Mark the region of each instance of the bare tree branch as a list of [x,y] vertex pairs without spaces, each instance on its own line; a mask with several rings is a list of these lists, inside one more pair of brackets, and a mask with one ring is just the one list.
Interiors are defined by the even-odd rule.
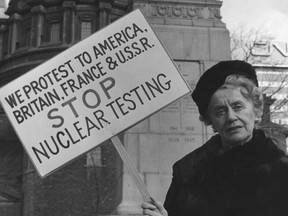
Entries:
[[246,24],[241,23],[238,27],[234,29],[230,32],[231,44],[231,58],[234,60],[242,60],[248,62],[253,65],[267,65],[273,70],[271,71],[258,72],[258,80],[260,81],[263,93],[272,98],[277,99],[271,107],[270,112],[265,113],[264,116],[271,116],[274,114],[276,115],[281,113],[282,117],[285,112],[288,118],[287,110],[288,102],[288,95],[287,91],[288,87],[288,73],[283,70],[282,72],[276,67],[283,64],[285,60],[273,58],[273,56],[267,55],[267,51],[269,53],[271,49],[279,48],[273,41],[276,37],[270,32],[265,28],[265,23],[257,27],[253,28],[248,28]]

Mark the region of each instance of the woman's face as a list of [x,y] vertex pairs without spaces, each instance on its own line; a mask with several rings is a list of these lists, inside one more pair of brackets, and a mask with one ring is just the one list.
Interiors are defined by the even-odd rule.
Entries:
[[253,131],[255,123],[255,118],[256,118],[252,102],[243,96],[240,91],[241,87],[227,87],[229,88],[219,89],[211,96],[208,112],[209,117],[212,124],[215,130],[220,134],[224,147],[229,149],[235,146],[240,145],[246,142],[252,138]]

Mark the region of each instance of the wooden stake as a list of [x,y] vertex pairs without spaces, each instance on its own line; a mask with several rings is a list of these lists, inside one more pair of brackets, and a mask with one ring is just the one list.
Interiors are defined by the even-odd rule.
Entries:
[[128,153],[122,144],[118,136],[116,135],[111,138],[111,140],[117,151],[127,168],[129,172],[129,173],[140,192],[145,202],[147,202],[151,201],[150,195],[138,172],[135,167]]

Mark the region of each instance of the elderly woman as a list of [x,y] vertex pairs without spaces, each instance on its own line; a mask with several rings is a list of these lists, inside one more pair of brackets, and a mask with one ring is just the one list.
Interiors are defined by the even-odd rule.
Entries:
[[165,200],[164,207],[160,202],[153,200],[149,203],[142,203],[143,214],[154,216],[240,216],[288,216],[288,159],[284,152],[277,147],[270,138],[265,136],[263,131],[255,129],[255,121],[262,115],[262,94],[258,87],[258,83],[255,71],[250,64],[240,61],[225,61],[217,64],[205,72],[200,78],[191,96],[199,108],[200,118],[206,125],[211,125],[216,133],[209,141],[174,164],[173,169],[173,179]]

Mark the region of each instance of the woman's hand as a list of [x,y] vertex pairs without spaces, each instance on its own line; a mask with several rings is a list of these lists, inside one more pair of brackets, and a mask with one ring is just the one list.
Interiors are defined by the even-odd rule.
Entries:
[[143,202],[141,206],[143,210],[143,214],[145,215],[152,216],[168,216],[168,214],[163,205],[161,202],[154,200],[151,196],[151,202]]

